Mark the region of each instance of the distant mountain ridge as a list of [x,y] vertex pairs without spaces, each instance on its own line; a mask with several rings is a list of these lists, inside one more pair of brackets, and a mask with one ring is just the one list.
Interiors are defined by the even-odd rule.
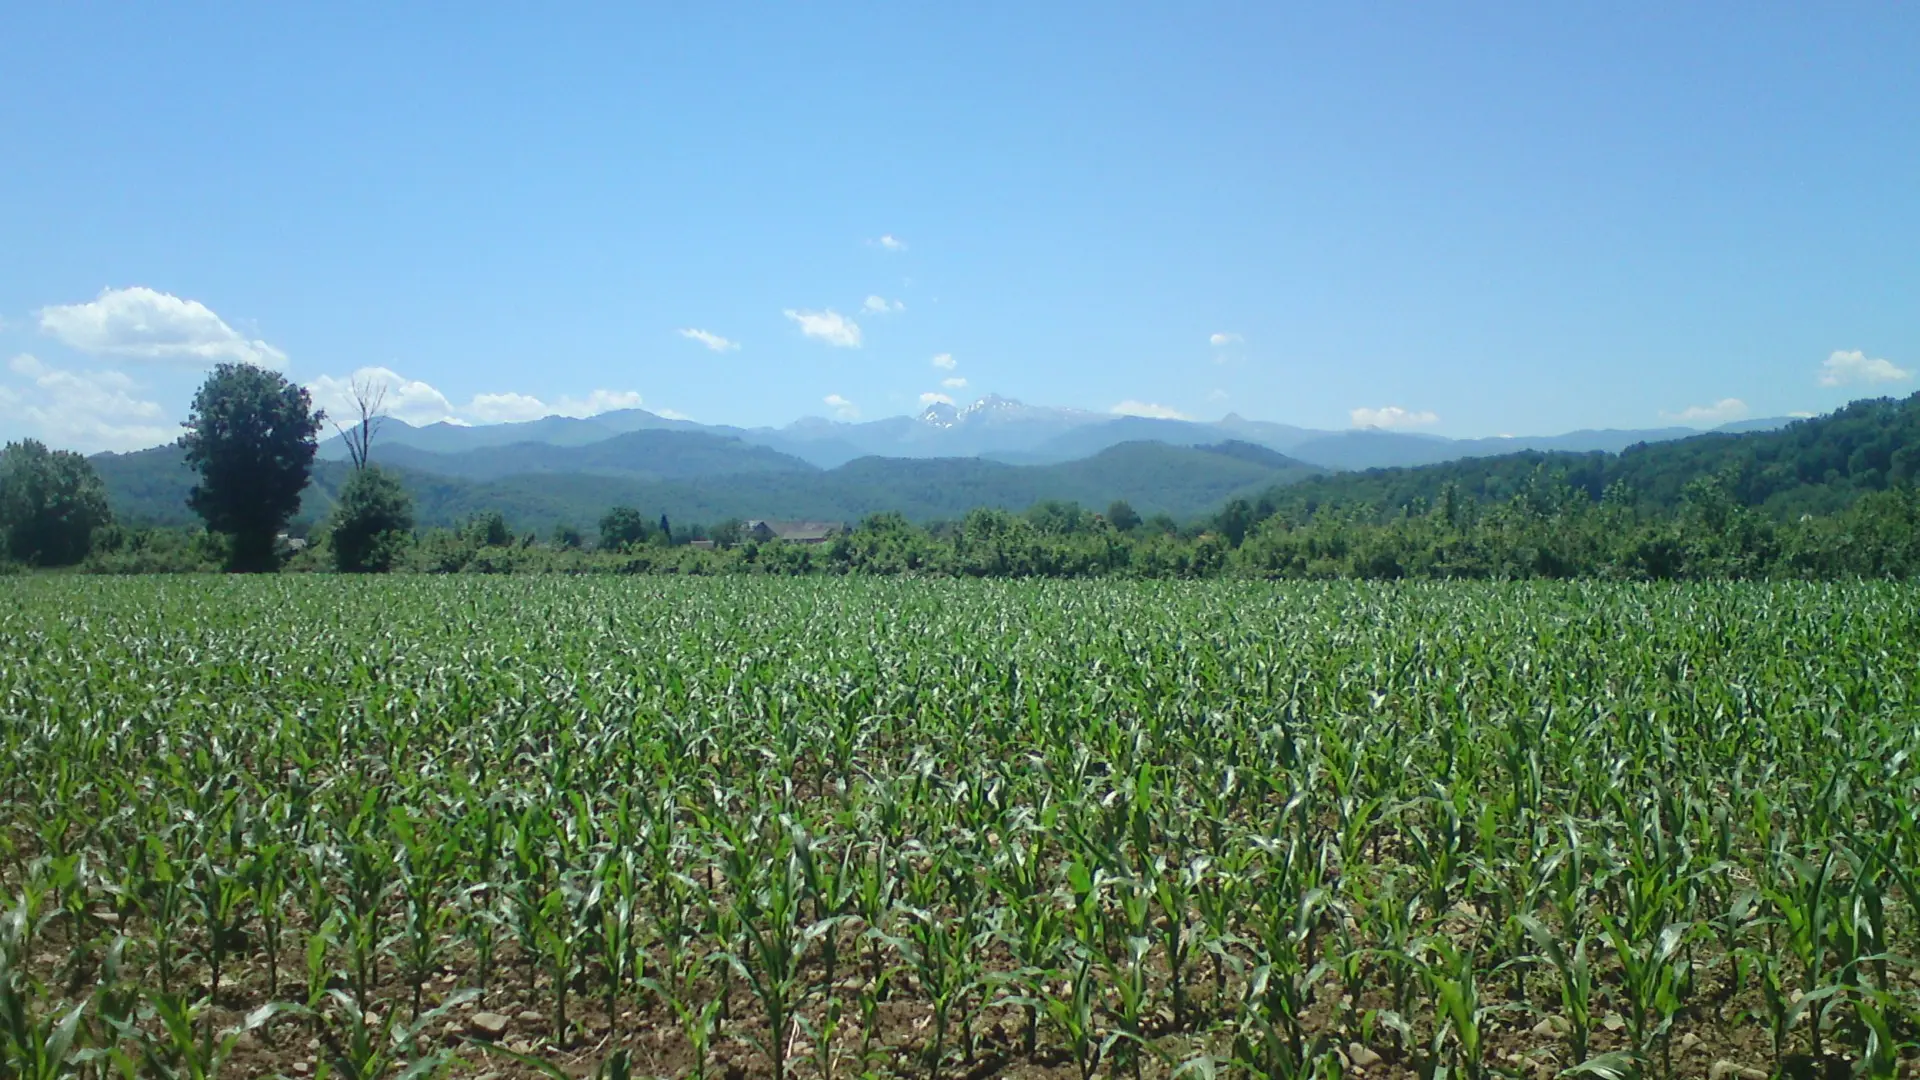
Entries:
[[[1075,461],[1028,467],[978,458],[888,458],[867,456],[828,470],[736,440],[689,432],[634,433],[573,448],[527,443],[444,454],[375,442],[373,462],[395,471],[416,501],[416,518],[421,527],[454,526],[477,513],[500,510],[516,528],[543,530],[564,522],[589,529],[610,506],[627,505],[684,522],[712,523],[728,518],[796,518],[851,521],[890,510],[919,521],[957,517],[981,506],[1019,511],[1044,500],[1072,501],[1103,511],[1112,500],[1125,499],[1142,515],[1165,513],[1182,520],[1208,512],[1224,502],[1317,475],[1322,471],[1255,444],[1229,441],[1206,449],[1143,441],[1121,444]],[[194,477],[176,446],[93,458],[117,515],[136,523],[189,526],[197,522],[184,502]],[[344,461],[318,462],[299,517],[309,523],[324,519],[350,469]]]
[[[518,423],[472,426],[441,423],[417,427],[389,419],[379,437],[379,443],[447,455],[527,443],[580,447],[642,431],[693,433],[733,439],[830,470],[864,456],[904,458],[977,457],[1010,464],[1056,464],[1083,458],[1124,442],[1148,440],[1179,446],[1207,446],[1233,439],[1265,446],[1306,464],[1337,470],[1406,467],[1525,451],[1618,452],[1638,443],[1668,441],[1705,433],[1687,426],[1637,430],[1585,430],[1556,435],[1463,439],[1377,429],[1321,430],[1247,419],[1232,413],[1215,422],[1121,416],[1078,409],[1035,406],[990,393],[964,406],[934,401],[918,414],[867,421],[838,421],[812,416],[779,428],[713,425],[668,418],[640,409],[619,410],[585,418],[554,416]],[[1753,431],[1784,427],[1789,418],[1741,421],[1716,430]],[[345,444],[337,436],[322,445],[322,459],[346,460]]]

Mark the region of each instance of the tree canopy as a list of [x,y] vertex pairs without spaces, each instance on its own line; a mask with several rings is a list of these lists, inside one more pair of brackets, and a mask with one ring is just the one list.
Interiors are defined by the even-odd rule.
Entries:
[[32,439],[7,444],[0,452],[0,533],[7,556],[18,562],[57,567],[77,563],[89,553],[94,533],[113,522],[106,489],[90,463],[78,453],[52,450]]
[[227,534],[230,539],[229,568],[248,572],[273,568],[275,537],[297,510],[309,477],[324,414],[313,409],[308,392],[280,375],[251,365],[229,363],[218,366],[195,395],[181,442],[188,462],[201,476],[187,501],[211,531]]

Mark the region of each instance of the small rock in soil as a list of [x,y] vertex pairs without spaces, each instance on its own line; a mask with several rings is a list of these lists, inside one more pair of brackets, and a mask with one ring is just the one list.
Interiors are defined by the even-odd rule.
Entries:
[[1692,1051],[1700,1045],[1702,1040],[1696,1033],[1686,1032],[1678,1041],[1678,1048],[1684,1053]]
[[531,1044],[524,1040],[515,1040],[507,1044],[507,1049],[515,1053],[524,1055],[531,1053],[532,1048]]
[[474,1034],[490,1039],[497,1039],[506,1032],[510,1023],[509,1019],[502,1014],[490,1012],[477,1012],[469,1020],[469,1028]]
[[537,1011],[532,1010],[528,1010],[520,1013],[517,1018],[520,1023],[530,1025],[538,1025],[545,1022],[545,1018],[543,1014]]
[[1543,1019],[1530,1030],[1535,1037],[1550,1038],[1563,1037],[1568,1033],[1571,1027],[1570,1021],[1563,1017],[1556,1015],[1549,1015]]
[[1709,1071],[1709,1080],[1769,1080],[1766,1070],[1744,1066],[1725,1060],[1720,1060],[1713,1063]]
[[1358,1068],[1369,1068],[1379,1065],[1382,1060],[1381,1056],[1369,1048],[1358,1043],[1350,1043],[1346,1049],[1346,1054],[1352,1065]]
[[308,1075],[311,1071],[312,1067],[310,1063],[305,1061],[295,1062],[292,1068],[295,1074],[303,1076]]
[[1610,1013],[1601,1021],[1601,1026],[1610,1032],[1619,1032],[1627,1026],[1623,1017],[1616,1013]]

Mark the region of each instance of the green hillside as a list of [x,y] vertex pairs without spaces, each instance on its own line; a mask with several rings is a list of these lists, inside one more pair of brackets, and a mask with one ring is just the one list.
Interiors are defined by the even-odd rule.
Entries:
[[1843,510],[1862,495],[1920,479],[1920,393],[1907,398],[1861,400],[1825,416],[1797,421],[1783,428],[1743,434],[1716,433],[1630,447],[1618,454],[1527,452],[1424,466],[1326,475],[1266,495],[1271,506],[1296,515],[1331,506],[1390,513],[1411,505],[1434,503],[1451,484],[1459,497],[1497,503],[1518,494],[1546,474],[1598,500],[1610,486],[1644,510],[1670,510],[1681,502],[1686,485],[1703,476],[1720,477],[1735,500],[1778,517]]

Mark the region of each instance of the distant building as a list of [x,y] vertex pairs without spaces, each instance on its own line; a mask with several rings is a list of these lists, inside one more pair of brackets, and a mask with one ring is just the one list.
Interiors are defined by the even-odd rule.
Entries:
[[814,544],[826,542],[846,530],[841,523],[812,521],[791,521],[749,520],[743,524],[743,538],[764,542],[776,539],[792,543]]
[[688,546],[701,550],[712,550],[716,547],[714,541],[707,539],[696,539],[689,542]]

